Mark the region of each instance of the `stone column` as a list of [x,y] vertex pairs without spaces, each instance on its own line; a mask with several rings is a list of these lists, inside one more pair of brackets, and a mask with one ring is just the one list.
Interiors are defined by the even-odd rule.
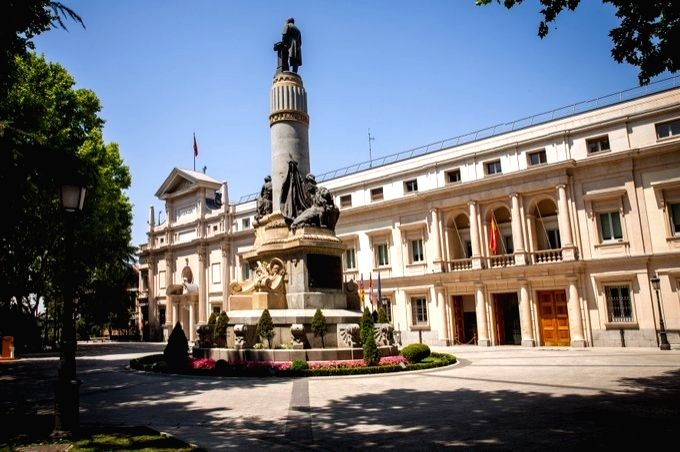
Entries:
[[173,329],[175,324],[176,325],[179,320],[180,320],[178,316],[178,303],[174,301],[169,301],[172,306],[172,325]]
[[189,303],[189,327],[188,325],[189,333],[188,338],[191,343],[195,340],[195,330],[196,326],[195,319],[195,304],[192,300]]
[[568,310],[571,346],[574,347],[585,347],[586,343],[584,334],[582,317],[580,303],[580,298],[577,285],[578,278],[576,276],[568,277],[568,299],[567,304]]
[[477,210],[477,205],[476,201],[467,202],[469,207],[470,236],[472,251],[472,269],[482,269],[481,248],[480,235]]
[[574,248],[571,224],[569,217],[567,196],[565,183],[557,186],[558,198],[558,222],[560,235],[561,245],[563,249],[563,260],[568,261],[576,260],[575,246]]
[[432,258],[433,265],[431,270],[434,272],[442,272],[442,258],[440,238],[440,228],[438,210],[439,209],[433,208],[430,213],[431,219],[430,235],[430,239],[432,242],[431,248],[433,253]]
[[533,331],[533,326],[528,288],[528,282],[525,280],[520,280],[519,283],[519,308],[522,346],[535,347],[535,343]]
[[439,331],[439,338],[442,345],[448,345],[447,342],[448,337],[447,330],[446,300],[444,294],[444,288],[435,286],[435,294],[438,306],[439,318],[439,323],[438,327]]
[[527,233],[528,237],[527,250],[531,253],[535,252],[538,248],[536,232],[536,220],[534,215],[530,214],[526,216],[527,220]]
[[149,270],[148,275],[149,282],[148,293],[148,307],[149,338],[154,341],[159,339],[159,321],[157,309],[156,286],[157,258],[154,256],[150,256],[148,260],[148,266]]
[[520,201],[518,192],[511,195],[512,203],[512,232],[514,248],[515,262],[516,265],[526,265],[526,258],[524,246],[522,219],[520,208]]
[[273,212],[280,211],[280,200],[282,186],[288,171],[288,163],[291,159],[297,163],[300,174],[304,177],[310,172],[309,148],[308,139],[309,117],[307,111],[307,96],[300,75],[288,72],[282,72],[275,75],[271,91],[269,120],[270,124],[271,140]]
[[477,328],[478,342],[478,346],[490,346],[491,344],[488,333],[487,310],[486,301],[484,295],[484,288],[483,284],[479,283],[475,285],[476,305]]
[[228,311],[228,303],[230,280],[229,261],[230,247],[228,243],[221,245],[222,259],[222,291],[223,295],[222,300],[222,311]]
[[206,282],[206,262],[207,258],[205,246],[199,246],[198,251],[198,255],[199,265],[198,270],[199,274],[198,303],[198,323],[206,323],[207,319],[207,298],[208,288]]

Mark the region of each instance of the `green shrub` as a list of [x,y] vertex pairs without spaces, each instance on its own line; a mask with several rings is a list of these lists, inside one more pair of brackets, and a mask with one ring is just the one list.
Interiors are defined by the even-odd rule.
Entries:
[[217,314],[214,312],[212,312],[209,317],[208,322],[209,325],[214,325],[216,322],[217,318]]
[[369,310],[368,307],[365,307],[360,322],[360,336],[362,344],[366,343],[368,335],[373,336],[374,334],[374,324],[373,319]]
[[311,327],[315,337],[321,336],[322,348],[325,348],[324,337],[327,331],[327,326],[326,319],[321,310],[321,309],[317,308],[314,317],[313,316]]
[[[378,348],[376,344],[374,334],[368,334],[363,344],[363,359],[367,366],[377,366],[380,360],[380,356]],[[372,333],[372,326],[371,331]]]
[[291,371],[295,372],[299,372],[308,370],[309,368],[307,361],[301,360],[294,360],[291,365]]
[[384,308],[380,307],[378,310],[378,319],[377,323],[389,323],[386,312]]
[[421,362],[425,358],[429,356],[431,352],[429,347],[427,345],[418,343],[414,343],[406,346],[401,351],[401,355],[405,357],[408,362],[413,364]]
[[188,341],[180,323],[177,322],[171,333],[163,353],[166,361],[169,366],[174,369],[182,369],[188,367]]
[[213,338],[217,343],[218,347],[222,347],[226,346],[226,335],[229,319],[229,318],[225,311],[223,311],[216,317],[215,324],[213,331]]
[[266,338],[270,349],[272,348],[271,344],[271,340],[275,334],[274,329],[274,325],[270,314],[268,310],[269,309],[265,309],[262,314],[258,322],[256,330],[256,335],[261,338]]

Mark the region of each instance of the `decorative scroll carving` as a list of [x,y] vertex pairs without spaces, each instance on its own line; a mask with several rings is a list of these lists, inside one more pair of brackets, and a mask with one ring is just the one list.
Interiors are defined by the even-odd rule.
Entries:
[[394,328],[391,324],[387,323],[376,323],[374,326],[374,335],[377,346],[390,346],[395,345],[394,336]]
[[360,344],[360,340],[359,336],[360,328],[358,324],[352,323],[354,324],[338,324],[338,343],[341,343],[349,347],[358,347]]
[[303,324],[291,324],[291,334],[293,338],[293,348],[303,348],[304,344],[304,339],[305,333]]
[[246,335],[248,327],[244,324],[236,324],[234,327],[234,348],[241,348],[246,347]]

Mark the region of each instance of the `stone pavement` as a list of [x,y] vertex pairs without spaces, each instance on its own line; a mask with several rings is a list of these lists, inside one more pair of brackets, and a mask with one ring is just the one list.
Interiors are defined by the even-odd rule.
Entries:
[[[273,378],[205,378],[148,374],[127,369],[129,358],[162,350],[163,344],[98,344],[79,346],[78,375],[84,381],[81,392],[81,419],[83,423],[146,425],[211,450],[236,448],[296,450],[302,449],[329,450],[364,449],[370,447],[411,450],[446,450],[455,448],[489,450],[568,450],[638,446],[648,448],[666,440],[676,444],[680,417],[680,350],[665,352],[654,349],[591,348],[587,349],[460,346],[434,349],[456,354],[459,364],[443,369],[387,375],[295,379]],[[33,358],[0,364],[0,409],[17,414],[36,413],[49,416],[51,408],[51,380],[56,376],[57,358]]]

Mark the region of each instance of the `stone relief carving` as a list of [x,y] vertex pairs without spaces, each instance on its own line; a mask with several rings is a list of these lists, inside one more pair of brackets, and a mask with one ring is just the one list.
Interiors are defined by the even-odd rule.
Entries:
[[359,336],[360,328],[358,324],[352,323],[354,324],[338,324],[338,343],[342,343],[348,347],[358,347],[360,344],[360,340]]
[[394,339],[394,328],[391,324],[387,323],[375,323],[374,326],[374,335],[377,346],[387,346],[396,345]]
[[244,324],[236,324],[234,327],[234,344],[235,348],[241,348],[246,347],[246,336],[248,327]]
[[283,261],[277,257],[268,262],[264,261],[258,261],[256,269],[254,271],[254,275],[250,280],[239,282],[232,282],[230,285],[230,293],[274,292],[281,293],[285,293],[285,266]]

